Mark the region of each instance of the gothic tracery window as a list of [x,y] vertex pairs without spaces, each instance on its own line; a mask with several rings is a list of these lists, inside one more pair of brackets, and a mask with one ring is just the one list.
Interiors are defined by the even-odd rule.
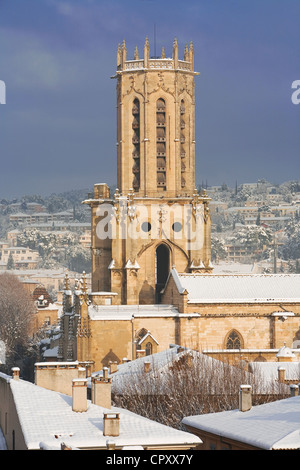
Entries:
[[232,330],[228,335],[226,339],[225,348],[228,349],[241,349],[243,346],[242,338],[240,334],[235,330]]

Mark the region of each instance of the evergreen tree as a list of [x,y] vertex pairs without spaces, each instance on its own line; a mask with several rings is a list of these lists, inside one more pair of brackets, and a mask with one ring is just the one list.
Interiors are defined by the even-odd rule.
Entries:
[[15,268],[15,264],[13,259],[12,252],[10,252],[7,263],[7,270],[11,270]]

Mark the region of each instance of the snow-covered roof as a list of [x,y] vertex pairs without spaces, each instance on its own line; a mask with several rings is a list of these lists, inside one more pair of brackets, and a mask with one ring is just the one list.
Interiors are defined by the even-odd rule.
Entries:
[[256,264],[249,264],[233,262],[219,262],[218,264],[214,264],[214,274],[246,274],[255,273],[257,266]]
[[174,346],[170,348],[156,353],[151,355],[138,358],[132,361],[125,362],[117,365],[117,371],[111,374],[112,384],[112,391],[119,391],[123,383],[123,379],[132,378],[134,381],[134,374],[140,374],[144,369],[144,365],[146,362],[150,362],[152,371],[159,372],[163,370],[166,367],[170,366],[174,361],[182,356],[182,354],[186,354],[190,350],[186,349],[182,352],[179,352],[178,346]]
[[171,305],[158,304],[148,305],[95,305],[91,304],[88,308],[89,316],[91,320],[129,320],[133,318],[144,317],[171,317],[178,316],[178,309]]
[[171,274],[180,293],[187,291],[188,295],[188,302],[193,303],[212,303],[221,302],[236,303],[240,302],[244,303],[277,302],[300,302],[300,274],[225,274],[221,275],[207,274],[177,273],[176,269],[172,268]]
[[[198,351],[176,345],[170,345],[170,348],[150,355],[141,357],[134,360],[118,364],[116,372],[110,374],[112,386],[112,392],[116,393],[120,393],[128,387],[128,381],[135,381],[135,377],[139,378],[144,371],[144,364],[150,362],[150,370],[148,374],[156,378],[160,377],[159,384],[162,387],[164,383],[163,378],[168,376],[166,373],[172,365],[173,366],[176,361],[180,361],[185,356],[189,356],[208,370],[211,368],[223,370],[223,366],[231,373],[237,369],[233,366],[222,362]],[[255,385],[255,392],[261,394],[275,392],[279,387],[270,382],[269,378],[261,375],[259,375],[260,380]],[[245,371],[245,375],[250,382],[252,380],[253,374]],[[289,392],[288,386],[281,386],[281,391]],[[97,371],[91,375],[101,375],[104,371]],[[87,385],[90,386],[90,378]],[[158,383],[155,390],[158,391]],[[212,393],[216,392],[211,388]]]
[[248,364],[249,368],[253,373],[257,373],[263,378],[270,381],[278,379],[278,369],[283,368],[285,371],[285,380],[291,381],[300,380],[300,362],[287,362],[283,361],[277,362],[262,362],[256,361],[258,362],[251,362]]
[[182,420],[183,424],[223,437],[229,438],[250,445],[266,450],[275,450],[300,449],[300,396],[297,396],[252,407],[249,411],[243,412],[238,410],[234,410],[195,416],[186,417]]
[[[40,449],[40,443],[53,449],[59,449],[62,441],[74,448],[106,447],[107,440],[114,441],[117,447],[132,446],[160,446],[164,444],[169,445],[197,445],[201,443],[200,439],[190,433],[177,430],[145,418],[123,409],[113,407],[108,409],[92,404],[88,399],[88,408],[86,412],[73,412],[72,407],[72,397],[40,387],[27,381],[10,379],[6,376],[9,381],[26,444],[28,449]],[[118,437],[103,436],[103,413],[119,413],[120,419],[120,433]]]

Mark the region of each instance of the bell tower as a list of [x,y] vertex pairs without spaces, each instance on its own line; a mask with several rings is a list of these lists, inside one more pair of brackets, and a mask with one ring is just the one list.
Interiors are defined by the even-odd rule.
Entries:
[[106,184],[96,184],[93,196],[85,202],[92,207],[92,291],[110,291],[115,293],[115,304],[151,304],[160,302],[160,295],[173,265],[180,272],[211,272],[210,251],[210,227],[209,199],[205,193],[199,194],[195,189],[195,95],[194,78],[198,73],[194,71],[194,50],[192,42],[185,47],[183,60],[179,59],[177,39],[173,41],[172,56],[168,58],[163,47],[160,58],[150,56],[149,42],[146,37],[142,59],[136,47],[133,59],[128,59],[125,41],[118,46],[116,80],[117,110],[117,190],[112,196]]
[[140,58],[136,47],[133,60],[127,60],[127,53],[125,41],[119,46],[117,56],[117,138],[118,188],[122,193],[127,192],[132,188],[138,197],[168,197],[191,196],[194,191],[195,167],[195,111],[194,78],[197,74],[194,70],[194,51],[192,43],[184,49],[184,60],[179,60],[177,39],[173,44],[172,58],[167,58],[163,47],[160,58],[150,58],[150,51],[149,42],[146,37],[144,48],[144,57]]

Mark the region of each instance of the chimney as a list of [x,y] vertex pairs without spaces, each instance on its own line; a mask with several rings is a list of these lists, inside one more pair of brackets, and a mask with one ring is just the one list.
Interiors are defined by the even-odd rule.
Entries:
[[143,357],[147,356],[146,355],[146,351],[143,349],[138,349],[140,350],[136,350],[136,357],[137,359]]
[[250,385],[241,385],[240,387],[239,400],[239,410],[243,412],[248,411],[250,410],[252,406],[252,402],[251,387]]
[[278,367],[278,379],[280,383],[284,383],[285,381],[285,368],[281,367]]
[[299,390],[298,385],[292,384],[290,386],[290,395],[291,397],[298,396],[299,394]]
[[83,367],[79,367],[78,370],[78,378],[86,378],[86,369]]
[[72,410],[76,412],[86,412],[87,410],[87,379],[85,378],[78,378],[72,380]]
[[107,440],[106,442],[106,446],[107,450],[115,450],[116,445],[114,441],[110,440]]
[[144,372],[147,373],[150,371],[151,367],[151,363],[149,361],[145,361],[144,364]]
[[12,370],[12,378],[15,380],[19,380],[19,375],[20,369],[18,367],[14,367],[10,370]]
[[107,367],[103,367],[103,377],[106,381],[108,378],[108,369]]
[[110,372],[111,374],[116,372],[117,370],[117,361],[113,361],[115,362],[110,362]]
[[106,436],[119,436],[119,413],[104,413],[103,418],[104,426],[103,435]]
[[95,375],[97,376],[92,376],[91,381],[91,400],[93,404],[106,408],[111,409],[111,378],[108,377],[108,369],[103,367],[103,376]]

